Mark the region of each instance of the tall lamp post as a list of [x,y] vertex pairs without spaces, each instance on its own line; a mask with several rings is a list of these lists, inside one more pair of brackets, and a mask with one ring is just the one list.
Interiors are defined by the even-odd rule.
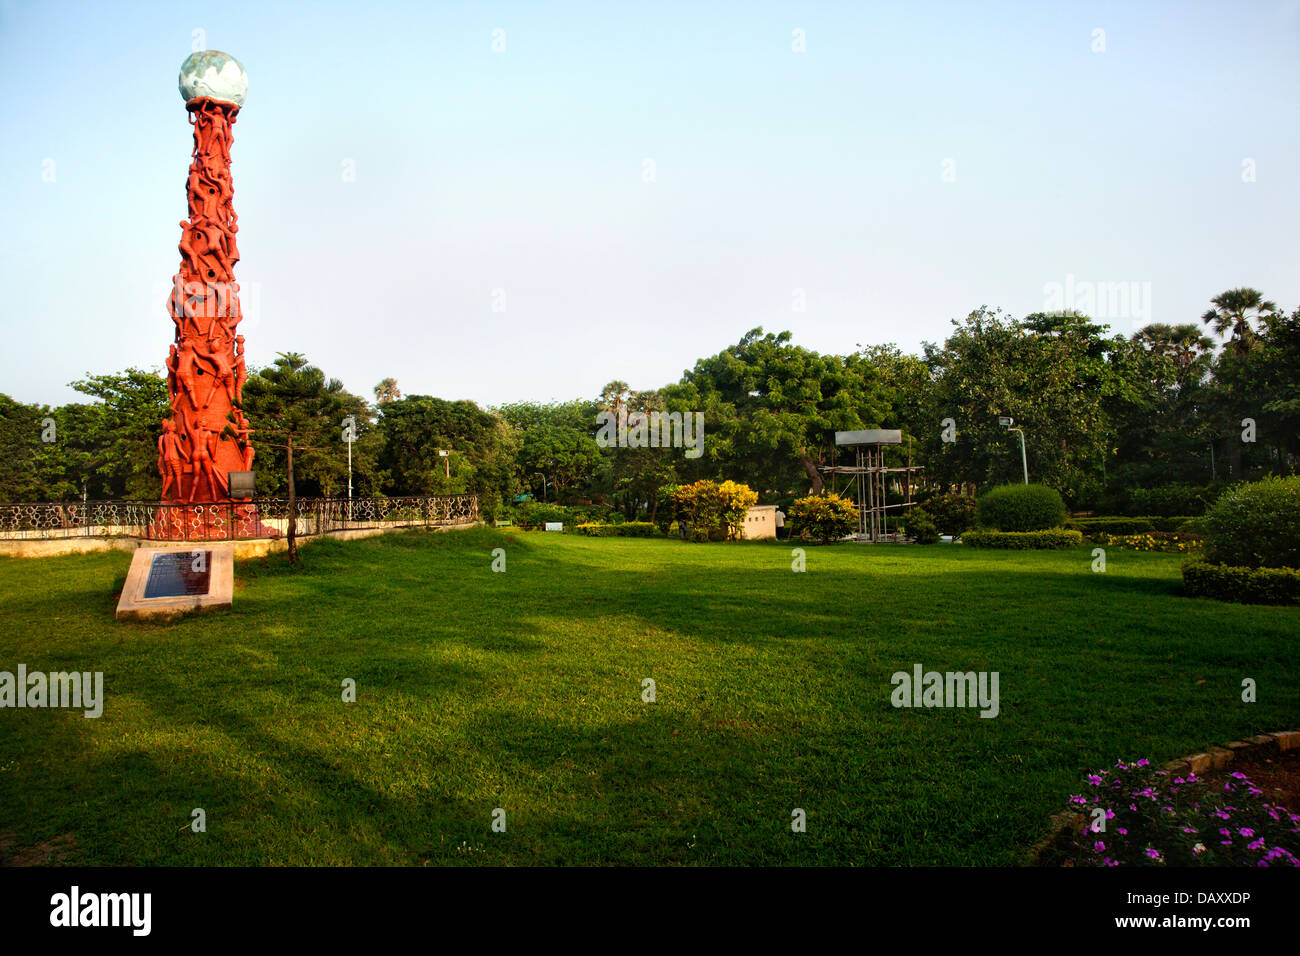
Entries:
[[355,423],[355,416],[348,415],[342,420],[343,430],[342,437],[348,448],[348,480],[347,487],[348,509],[348,520],[352,520],[352,499],[353,495],[352,476],[352,445],[356,438]]
[[1025,447],[1025,440],[1023,432],[1020,428],[1012,427],[1014,420],[1010,417],[999,417],[999,424],[1011,431],[1018,433],[1020,441],[1020,445],[1022,456],[1022,464],[1024,480],[1025,485],[1029,484],[1027,465],[1027,459]]

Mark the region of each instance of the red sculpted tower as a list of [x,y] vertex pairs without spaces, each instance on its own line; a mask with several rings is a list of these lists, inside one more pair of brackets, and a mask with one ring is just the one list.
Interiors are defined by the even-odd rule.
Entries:
[[176,333],[166,361],[171,413],[163,422],[158,445],[163,501],[175,503],[230,501],[228,473],[252,470],[253,453],[247,422],[240,408],[246,373],[243,336],[237,332],[242,315],[233,269],[239,259],[230,162],[233,124],[244,101],[248,82],[242,66],[232,57],[218,51],[201,51],[190,56],[181,67],[180,86],[194,130],[194,145],[188,179],[188,219],[181,221],[180,266],[168,304]]

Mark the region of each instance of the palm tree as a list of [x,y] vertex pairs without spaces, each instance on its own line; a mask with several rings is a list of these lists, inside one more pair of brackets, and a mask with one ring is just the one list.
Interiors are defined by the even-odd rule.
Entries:
[[[1232,345],[1239,356],[1247,354],[1254,348],[1257,337],[1251,325],[1252,318],[1256,322],[1277,312],[1277,305],[1270,301],[1264,301],[1260,292],[1250,288],[1239,288],[1226,291],[1210,300],[1215,307],[1203,313],[1202,320],[1206,325],[1213,325],[1215,332],[1221,336],[1230,332]],[[1254,317],[1248,314],[1253,311]]]
[[1214,341],[1202,333],[1201,329],[1193,324],[1186,323],[1174,326],[1169,330],[1168,343],[1168,353],[1179,369],[1179,383],[1181,387],[1187,384],[1186,379],[1190,370],[1214,349]]
[[376,404],[381,405],[401,398],[401,393],[395,378],[391,377],[386,377],[374,387],[373,391],[376,397]]

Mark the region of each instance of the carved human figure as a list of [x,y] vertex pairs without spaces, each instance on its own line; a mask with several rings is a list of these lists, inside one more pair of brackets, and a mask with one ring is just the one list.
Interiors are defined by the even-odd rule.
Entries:
[[158,440],[159,456],[158,460],[159,470],[163,478],[162,497],[167,497],[169,487],[174,487],[177,497],[183,492],[184,463],[189,459],[177,435],[175,423],[170,419],[163,419],[162,424],[162,433]]
[[213,376],[214,380],[205,403],[205,407],[211,407],[212,397],[219,386],[224,386],[230,405],[236,405],[237,380],[234,362],[224,354],[220,352],[216,352],[205,357],[214,368]]
[[191,431],[191,438],[193,445],[191,453],[192,469],[192,481],[188,501],[193,502],[198,488],[200,475],[204,476],[208,483],[210,496],[215,499],[225,493],[220,487],[215,461],[217,434],[207,429],[201,421],[194,424]]
[[248,378],[245,360],[245,340],[243,335],[236,335],[235,340],[236,362],[236,382],[235,391],[237,404],[243,406],[242,390]]
[[215,270],[218,263],[208,255],[206,248],[200,249],[195,246],[195,240],[203,246],[202,233],[194,230],[189,220],[181,220],[179,224],[182,230],[182,237],[177,247],[188,264],[188,271],[190,275],[207,278],[210,271],[215,275]]
[[168,373],[167,382],[169,395],[173,396],[176,394],[178,387],[176,376],[176,372],[178,357],[177,347],[173,344],[169,346],[169,353],[165,363]]
[[250,440],[250,428],[240,412],[238,425],[236,432],[244,463],[244,471],[252,470],[252,464],[255,452]]
[[172,401],[172,409],[176,410],[179,402],[183,395],[188,396],[192,407],[196,412],[199,408],[196,394],[195,371],[195,353],[192,343],[187,340],[182,343],[177,355],[175,374],[176,380],[180,386]]

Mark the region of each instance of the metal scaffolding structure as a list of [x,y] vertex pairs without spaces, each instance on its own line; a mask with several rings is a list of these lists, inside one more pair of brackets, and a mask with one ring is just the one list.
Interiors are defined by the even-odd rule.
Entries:
[[[836,445],[853,448],[856,464],[847,466],[834,465],[818,468],[822,473],[830,477],[833,485],[835,476],[848,476],[854,488],[854,499],[859,512],[858,539],[874,542],[897,538],[901,531],[895,530],[891,536],[888,523],[890,509],[904,510],[912,507],[913,473],[923,470],[920,466],[912,466],[910,456],[905,467],[888,467],[885,463],[885,446],[902,444],[901,430],[872,429],[867,430],[836,432]],[[891,505],[887,503],[888,476],[892,474],[902,474],[906,501]],[[899,519],[895,518],[895,529],[899,527]]]

